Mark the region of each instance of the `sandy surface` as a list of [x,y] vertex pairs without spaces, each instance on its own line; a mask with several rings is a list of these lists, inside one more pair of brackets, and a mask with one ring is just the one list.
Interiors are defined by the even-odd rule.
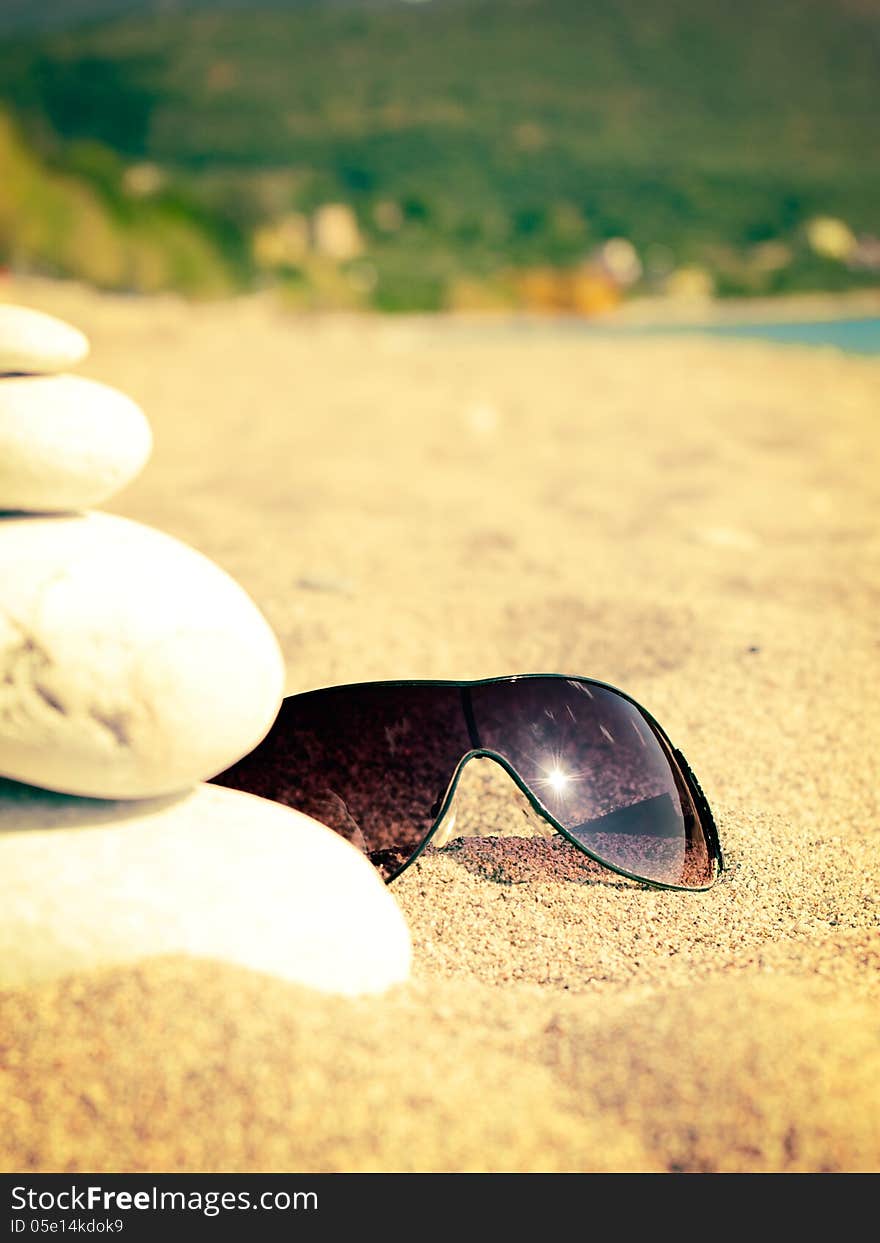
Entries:
[[458,826],[478,833],[424,859],[394,885],[417,947],[414,982],[383,999],[350,1003],[320,997],[226,965],[171,959],[0,996],[0,1168],[19,1170],[601,1170],[866,1170],[880,1167],[878,708],[880,361],[744,342],[578,340],[453,333],[425,322],[285,319],[262,301],[215,307],[106,299],[66,286],[0,290],[77,322],[94,340],[85,373],[122,387],[143,405],[156,430],[156,456],[144,476],[110,507],[194,543],[237,577],[262,605],[285,647],[291,690],[374,677],[476,677],[524,671],[576,672],[620,685],[650,708],[691,761],[715,809],[730,869],[704,896],[653,891],[584,865],[557,840],[530,839],[508,780],[474,763],[460,789]]

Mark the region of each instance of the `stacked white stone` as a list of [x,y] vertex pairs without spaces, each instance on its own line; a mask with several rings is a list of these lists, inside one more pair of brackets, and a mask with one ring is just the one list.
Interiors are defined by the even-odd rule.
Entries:
[[81,332],[51,317],[25,308],[1,306],[0,317],[0,509],[53,512],[102,504],[138,475],[151,453],[152,438],[148,422],[136,404],[117,390],[84,378],[60,373],[81,361],[88,354],[88,342]]
[[0,987],[157,953],[186,952],[224,958],[327,991],[354,994],[379,991],[408,976],[411,946],[403,918],[372,866],[336,834],[293,810],[233,791],[199,784],[233,764],[261,741],[277,714],[284,686],[283,660],[276,638],[253,602],[225,572],[191,548],[145,525],[87,509],[114,496],[138,474],[150,455],[153,440],[145,416],[131,400],[105,385],[59,372],[85,358],[89,347],[81,332],[30,309],[3,305],[0,309]]

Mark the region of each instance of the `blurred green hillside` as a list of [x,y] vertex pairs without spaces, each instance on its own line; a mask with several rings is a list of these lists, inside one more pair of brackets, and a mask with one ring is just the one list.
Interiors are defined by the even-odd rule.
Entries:
[[[627,239],[637,259],[624,283],[640,289],[666,289],[682,271],[720,295],[842,289],[880,280],[871,263],[872,239],[880,235],[880,170],[876,138],[880,101],[880,7],[871,0],[450,0],[417,5],[313,5],[290,11],[204,12],[128,19],[0,43],[0,264],[75,275],[118,289],[176,288],[204,295],[279,282],[298,303],[425,310],[450,305],[566,304],[559,280],[581,272],[609,238]],[[575,289],[573,306],[589,309],[591,294]],[[822,234],[817,218],[842,226]]]

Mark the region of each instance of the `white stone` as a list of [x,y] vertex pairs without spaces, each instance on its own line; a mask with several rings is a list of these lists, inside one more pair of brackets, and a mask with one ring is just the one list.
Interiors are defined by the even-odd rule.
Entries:
[[86,337],[77,329],[45,313],[19,306],[4,304],[0,306],[0,373],[58,372],[74,366],[88,356],[89,346]]
[[85,508],[101,504],[134,479],[149,457],[153,443],[149,424],[138,406],[130,398],[105,385],[81,377],[59,376],[0,377],[0,509],[48,512]]
[[138,798],[168,794],[221,771],[256,746],[274,720],[283,691],[284,669],[277,641],[253,602],[226,573],[193,549],[151,528],[108,514],[50,517],[9,517],[0,521],[0,775],[63,792],[103,798]]
[[14,987],[73,972],[178,953],[224,960],[323,991],[352,995],[380,992],[408,977],[411,955],[409,932],[400,910],[373,866],[339,835],[298,812],[254,796],[214,786],[199,786],[182,797],[137,803],[99,802],[52,794],[0,781],[0,987]]

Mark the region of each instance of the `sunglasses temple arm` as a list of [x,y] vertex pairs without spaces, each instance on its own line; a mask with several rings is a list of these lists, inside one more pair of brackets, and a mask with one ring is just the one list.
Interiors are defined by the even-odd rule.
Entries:
[[682,751],[673,747],[673,754],[677,762],[691,793],[706,836],[715,858],[719,875],[724,869],[724,859],[716,824],[706,796],[694,772]]

